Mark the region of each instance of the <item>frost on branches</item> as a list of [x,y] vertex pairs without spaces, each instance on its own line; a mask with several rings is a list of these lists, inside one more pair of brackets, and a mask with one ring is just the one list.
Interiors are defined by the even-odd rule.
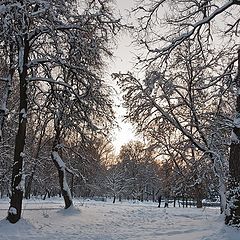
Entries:
[[[13,80],[17,82],[12,85],[16,86],[16,94],[19,116],[15,143],[14,160],[12,172],[12,193],[10,205],[10,209],[15,208],[17,212],[16,216],[9,212],[8,220],[13,223],[17,222],[21,216],[23,191],[18,187],[22,179],[23,158],[22,153],[24,149],[27,137],[27,118],[32,117],[33,111],[43,117],[44,113],[50,119],[45,128],[51,128],[51,121],[56,113],[55,105],[60,106],[64,111],[64,117],[69,119],[63,127],[70,132],[74,129],[78,130],[78,135],[83,135],[89,132],[107,128],[113,119],[113,115],[108,92],[102,77],[105,56],[111,56],[110,43],[115,34],[120,30],[119,20],[113,17],[110,1],[82,1],[82,9],[78,9],[78,1],[55,1],[29,0],[23,1],[13,0],[11,1],[1,1],[0,6],[0,56],[6,71],[1,71],[0,81],[7,84],[0,114],[0,136],[2,136],[3,125],[10,87]],[[65,91],[68,105],[60,98]],[[99,118],[107,120],[96,122],[95,116],[99,112]]]
[[236,227],[240,227],[240,217],[239,219],[240,213],[240,188],[239,181],[235,181],[233,180],[229,182],[229,190],[228,190],[226,195],[227,201],[226,215],[225,220],[226,224],[235,226]]
[[240,86],[240,48],[238,51],[238,70],[235,79],[235,83],[237,87],[236,113],[236,116],[233,122],[233,128],[231,136],[230,156],[229,161],[229,179],[227,197],[227,209],[225,223],[231,225],[240,227],[240,118],[239,120],[240,112],[240,96],[239,92]]
[[[122,74],[116,74],[124,94],[123,98],[128,109],[127,118],[136,125],[137,131],[143,133],[154,148],[166,155],[166,149],[170,160],[177,166],[181,166],[181,161],[186,159],[188,163],[198,164],[204,169],[212,167],[203,164],[203,159],[207,159],[211,162],[214,173],[219,179],[219,189],[222,199],[222,210],[225,210],[225,186],[227,182],[228,172],[229,146],[228,140],[231,130],[233,110],[235,105],[233,88],[240,86],[234,78],[237,69],[236,64],[240,57],[236,54],[238,49],[239,15],[240,1],[219,1],[215,0],[207,1],[177,1],[159,0],[152,2],[148,0],[137,2],[133,15],[138,17],[138,22],[134,36],[135,42],[140,46],[141,50],[137,57],[137,66],[145,71],[138,75],[134,73]],[[240,146],[239,141],[240,137],[239,120],[236,118],[231,140],[232,140],[229,166],[230,176],[229,185],[229,207],[233,210],[228,212],[227,223],[235,225],[235,220],[230,221],[231,215],[235,219],[240,218],[239,206],[237,201],[238,195],[236,188],[239,184],[240,162]],[[240,115],[240,99],[238,96],[237,105],[237,115]],[[197,176],[192,175],[192,179],[201,179],[201,175]],[[191,151],[192,157],[185,157]],[[207,177],[212,172],[209,168]],[[237,193],[234,198],[230,195]],[[172,156],[178,156],[178,160]],[[216,46],[216,42],[221,43]]]

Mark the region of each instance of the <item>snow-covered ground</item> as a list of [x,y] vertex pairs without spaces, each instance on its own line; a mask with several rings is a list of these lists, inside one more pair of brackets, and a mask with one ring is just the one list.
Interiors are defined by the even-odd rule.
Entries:
[[121,240],[182,240],[240,240],[240,231],[223,225],[223,216],[219,215],[219,208],[205,208],[201,209],[193,208],[176,208],[170,207],[167,209],[161,208],[157,208],[157,203],[136,203],[126,202],[113,204],[110,202],[104,202],[85,200],[75,200],[75,207],[67,210],[62,209],[63,203],[61,199],[53,199],[51,200],[36,200],[24,201],[23,217],[17,224],[11,224],[5,219],[8,206],[8,200],[0,200],[0,240],[28,240],[26,239],[36,240],[42,239],[47,240],[52,240],[56,239],[61,240]]

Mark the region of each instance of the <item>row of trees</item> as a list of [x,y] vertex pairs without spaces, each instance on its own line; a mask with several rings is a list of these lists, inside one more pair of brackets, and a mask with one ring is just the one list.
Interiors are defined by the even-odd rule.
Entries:
[[[114,204],[117,199],[129,199],[143,201],[156,201],[160,195],[164,198],[190,198],[200,202],[197,206],[201,207],[201,200],[204,198],[216,197],[217,193],[217,182],[210,167],[202,169],[205,173],[205,179],[196,186],[193,179],[196,168],[196,164],[191,168],[183,164],[176,166],[172,160],[161,161],[157,154],[141,142],[131,142],[123,146],[118,156],[114,156],[111,144],[103,139],[95,139],[91,142],[91,146],[87,150],[88,154],[78,154],[83,151],[73,147],[70,150],[65,142],[61,157],[65,160],[66,168],[68,171],[68,183],[72,196],[88,198],[97,197],[112,197]],[[28,199],[32,197],[41,197],[42,199],[55,196],[62,195],[59,187],[57,170],[50,160],[51,144],[51,139],[46,139],[45,143],[42,147],[37,158],[33,158],[31,149],[26,150],[26,157],[24,173],[24,197]],[[1,180],[1,197],[10,196],[8,187],[11,177],[10,170],[11,166],[7,167],[2,165]],[[6,158],[1,158],[1,163],[8,163],[12,159]]]
[[[83,159],[91,139],[102,134],[107,134],[113,122],[114,116],[110,97],[111,90],[106,85],[103,79],[104,59],[111,56],[110,42],[121,27],[118,20],[113,15],[109,1],[84,1],[78,6],[78,1],[43,1],[13,0],[0,2],[0,52],[2,61],[1,66],[1,115],[0,130],[2,152],[7,156],[3,156],[4,164],[10,165],[9,159],[13,158],[11,188],[11,199],[8,214],[8,220],[12,223],[18,222],[21,215],[25,169],[32,169],[28,177],[28,187],[30,188],[35,171],[43,166],[42,162],[51,152],[51,158],[58,171],[59,181],[66,209],[72,204],[71,194],[66,179],[66,172],[75,173],[67,167],[63,160],[65,145],[70,149],[78,149],[77,153]],[[47,182],[52,181],[50,176]],[[32,161],[32,166],[27,164]],[[15,140],[12,139],[15,132]],[[7,173],[3,173],[4,178]]]
[[[197,162],[193,159],[187,163],[179,161],[176,165],[176,156],[168,155],[169,158],[163,159],[159,157],[158,153],[150,147],[140,142],[130,142],[122,147],[118,158],[119,162],[111,166],[106,172],[103,182],[101,191],[104,192],[105,187],[108,195],[110,192],[114,202],[116,197],[127,199],[148,200],[156,201],[161,196],[166,199],[187,198],[195,199],[198,207],[202,207],[202,198],[213,198],[217,196],[217,180],[209,163],[204,166],[196,163]],[[202,174],[202,178],[196,183],[196,174]]]
[[[114,74],[118,78],[124,95],[125,104],[128,110],[127,118],[135,124],[138,132],[143,134],[155,150],[164,155],[171,155],[177,167],[184,165],[193,171],[192,179],[197,189],[205,177],[210,177],[205,171],[210,162],[219,181],[219,186],[222,204],[222,209],[226,214],[226,224],[240,225],[240,217],[239,178],[240,174],[239,153],[240,149],[239,142],[239,82],[240,56],[238,35],[239,31],[239,21],[238,8],[240,4],[239,0],[218,1],[212,0],[199,0],[173,1],[169,0],[153,1],[143,0],[137,4],[133,12],[138,21],[134,34],[135,43],[141,50],[136,60],[140,73]],[[229,143],[229,136],[232,128],[231,144]],[[237,98],[237,102],[233,99]]]

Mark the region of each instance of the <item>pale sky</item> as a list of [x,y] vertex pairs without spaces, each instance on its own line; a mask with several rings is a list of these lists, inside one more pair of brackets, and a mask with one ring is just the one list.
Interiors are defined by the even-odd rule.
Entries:
[[[119,43],[118,47],[114,53],[114,57],[113,61],[110,66],[110,73],[115,72],[126,72],[132,68],[131,60],[134,56],[131,52],[132,50],[130,37],[126,35],[123,35],[119,41]],[[133,132],[134,131],[132,125],[129,123],[123,122],[123,119],[126,112],[124,108],[120,106],[116,108],[117,116],[117,121],[119,125],[120,129],[114,131],[113,136],[113,144],[115,148],[116,153],[118,153],[120,149],[121,146],[127,143],[132,140],[136,140],[136,138]],[[131,0],[117,0],[116,3],[123,17],[126,18],[127,13],[127,9],[130,10],[133,5],[133,1]],[[118,93],[118,95],[116,98],[116,103],[117,105],[121,105],[121,98]]]

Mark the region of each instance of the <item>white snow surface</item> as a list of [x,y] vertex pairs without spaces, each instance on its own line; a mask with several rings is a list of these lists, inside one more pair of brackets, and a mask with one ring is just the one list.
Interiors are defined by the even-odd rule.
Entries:
[[12,214],[16,215],[17,213],[17,209],[13,207],[10,207],[8,211],[11,215]]
[[39,200],[24,200],[23,209],[23,216],[21,220],[15,224],[9,223],[5,218],[7,214],[8,204],[8,200],[0,200],[0,240],[38,240],[42,239],[47,240],[77,240],[141,240],[232,240],[240,240],[240,231],[224,225],[224,217],[220,215],[218,208],[208,208],[198,209],[194,207],[190,208],[174,208],[170,206],[169,208],[157,208],[157,203],[148,202],[144,203],[136,202],[117,202],[113,205],[110,201],[104,202],[78,199],[74,201],[75,206],[67,210],[63,209],[63,202],[61,199]]

